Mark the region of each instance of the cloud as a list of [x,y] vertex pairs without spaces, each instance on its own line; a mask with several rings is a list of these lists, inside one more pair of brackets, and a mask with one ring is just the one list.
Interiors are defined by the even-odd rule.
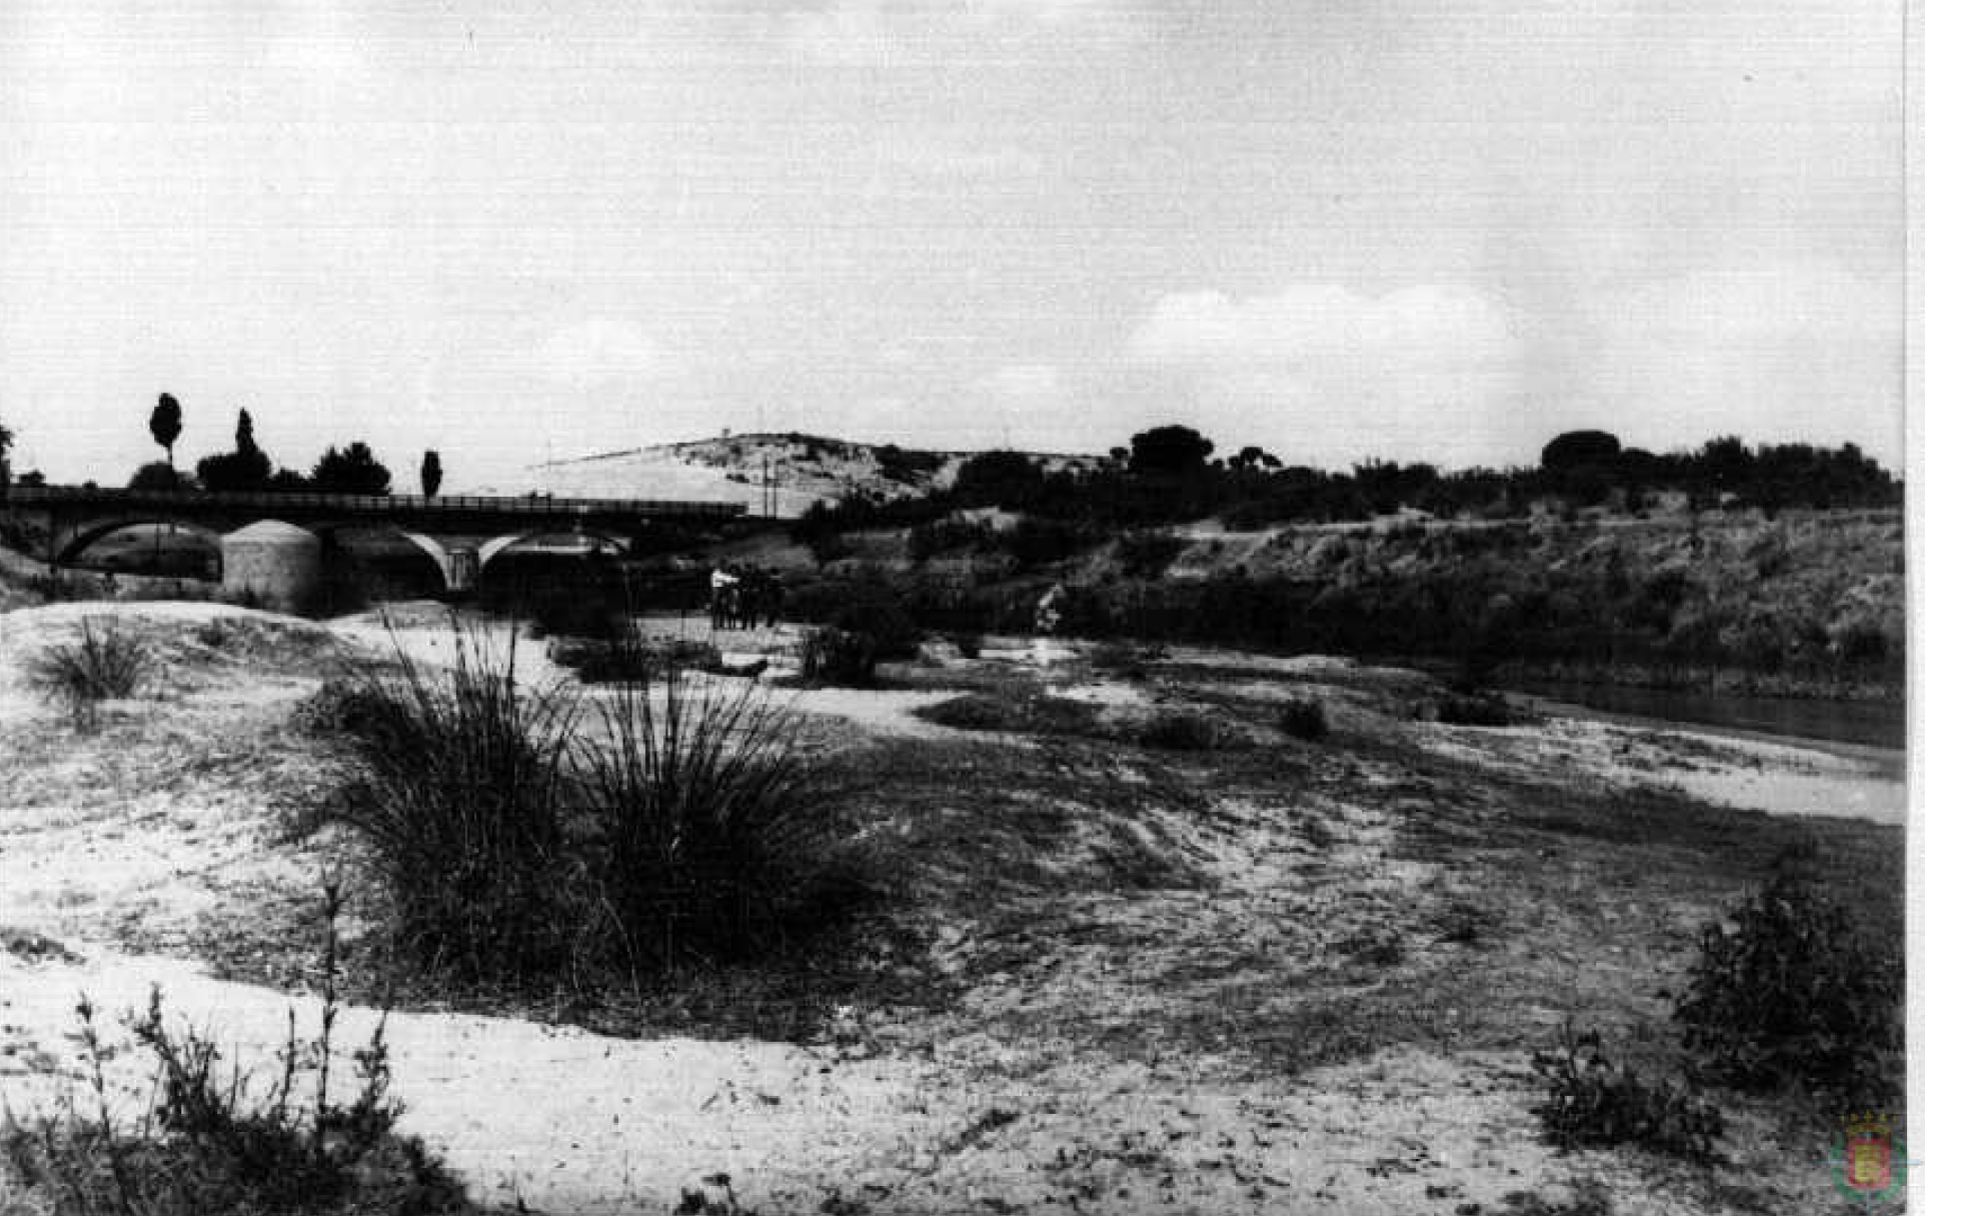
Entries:
[[1373,296],[1330,283],[1310,283],[1240,299],[1215,291],[1174,293],[1159,298],[1128,342],[1132,360],[1168,381],[1171,398],[1189,400],[1188,414],[1222,442],[1254,442],[1298,458],[1335,466],[1371,455],[1439,460],[1452,453],[1466,460],[1505,460],[1526,441],[1517,418],[1522,344],[1513,310],[1486,292],[1458,285],[1422,285]]
[[547,336],[537,348],[532,363],[542,375],[559,384],[583,388],[643,382],[653,378],[661,368],[657,348],[636,324],[614,318],[595,318],[579,324],[562,327]]

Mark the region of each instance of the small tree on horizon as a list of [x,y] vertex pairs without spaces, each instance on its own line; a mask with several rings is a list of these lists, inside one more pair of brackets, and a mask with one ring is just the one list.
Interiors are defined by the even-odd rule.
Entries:
[[1139,474],[1187,475],[1199,472],[1206,467],[1214,448],[1214,443],[1192,428],[1179,425],[1165,425],[1132,435],[1129,460],[1129,472]]
[[243,408],[238,411],[234,452],[209,455],[196,464],[197,475],[204,488],[211,491],[250,491],[264,488],[271,475],[271,461],[256,443],[251,414]]
[[14,433],[4,423],[0,423],[0,491],[4,491],[11,482],[10,452],[14,439]]
[[353,441],[344,449],[330,446],[317,461],[312,474],[315,489],[327,492],[367,495],[387,495],[390,491],[392,477],[390,471],[377,460],[365,441]]
[[425,450],[420,470],[421,486],[425,498],[434,497],[442,483],[443,469],[438,452],[434,450]]
[[182,431],[183,419],[181,406],[175,397],[168,392],[160,394],[149,420],[149,429],[154,441],[166,450],[168,467],[175,469],[174,446]]

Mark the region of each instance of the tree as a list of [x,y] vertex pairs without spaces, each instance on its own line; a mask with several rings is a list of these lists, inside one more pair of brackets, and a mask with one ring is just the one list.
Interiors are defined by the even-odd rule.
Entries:
[[442,481],[443,471],[439,455],[435,450],[425,450],[420,471],[421,484],[424,497],[430,498],[436,495]]
[[344,449],[329,447],[317,461],[312,474],[314,488],[323,492],[368,495],[384,495],[390,492],[392,478],[389,470],[377,460],[365,442],[355,440]]
[[1235,471],[1275,470],[1282,467],[1282,462],[1277,458],[1260,447],[1253,445],[1247,445],[1228,459],[1227,463],[1229,468]]
[[11,479],[11,470],[9,460],[9,455],[15,435],[4,423],[0,423],[0,491],[4,491]]
[[1582,430],[1562,433],[1546,444],[1541,453],[1541,467],[1548,472],[1567,472],[1585,468],[1608,469],[1616,463],[1621,453],[1621,443],[1617,437],[1607,432],[1595,430]]
[[250,491],[264,488],[271,475],[271,461],[256,443],[251,415],[241,408],[235,432],[235,450],[229,453],[215,454],[201,459],[196,466],[198,480],[208,491]]
[[1044,485],[1044,470],[1025,453],[1009,450],[997,450],[976,454],[959,466],[953,484],[953,493],[959,501],[972,505],[1022,506],[1029,502]]
[[1155,427],[1132,436],[1128,471],[1137,474],[1184,476],[1202,472],[1215,445],[1192,428],[1178,425]]
[[140,467],[130,480],[128,488],[132,490],[156,492],[172,492],[184,489],[184,477],[165,462],[153,462]]
[[182,412],[179,402],[168,392],[160,395],[150,417],[149,428],[155,442],[167,451],[167,467],[174,468],[174,446],[182,431]]

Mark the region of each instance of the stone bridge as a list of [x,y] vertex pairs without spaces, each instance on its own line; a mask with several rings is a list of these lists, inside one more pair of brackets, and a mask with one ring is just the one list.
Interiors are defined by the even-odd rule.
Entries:
[[571,534],[623,553],[634,537],[662,526],[707,529],[745,514],[743,504],[703,501],[466,496],[358,495],[303,492],[214,492],[15,486],[0,488],[0,513],[21,533],[37,523],[46,540],[41,555],[51,566],[74,565],[93,543],[114,532],[131,526],[169,524],[219,540],[223,535],[263,521],[280,521],[327,540],[343,529],[381,530],[395,533],[429,556],[439,569],[448,592],[461,596],[476,590],[481,569],[511,546],[545,537]]

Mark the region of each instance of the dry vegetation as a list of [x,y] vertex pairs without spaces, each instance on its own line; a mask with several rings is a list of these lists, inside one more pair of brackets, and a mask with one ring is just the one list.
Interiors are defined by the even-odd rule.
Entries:
[[[1738,811],[1586,768],[1498,761],[1553,735],[1543,723],[1464,727],[1415,715],[1444,691],[1414,674],[1197,651],[1026,663],[981,638],[945,657],[882,661],[882,689],[826,692],[849,715],[930,686],[951,689],[914,736],[818,718],[749,683],[703,676],[590,690],[541,684],[511,651],[363,663],[343,693],[319,697],[323,677],[349,668],[324,630],[203,606],[195,617],[131,615],[127,628],[170,674],[161,693],[80,734],[27,703],[0,795],[14,848],[0,917],[109,956],[141,948],[202,957],[236,980],[293,984],[311,967],[313,872],[331,858],[374,867],[352,893],[344,987],[358,1001],[397,987],[409,1026],[460,1010],[581,1024],[625,1038],[549,1038],[498,1066],[514,1078],[544,1067],[565,1091],[640,1067],[646,1052],[717,1051],[726,1071],[666,1135],[619,1140],[605,1112],[568,1131],[597,1175],[633,1153],[640,1204],[658,1211],[687,1186],[703,1211],[735,1194],[762,1210],[1618,1212],[1835,1211],[1842,1202],[1820,1160],[1841,1101],[1890,1101],[1898,1086],[1898,980],[1854,960],[1899,958],[1901,830],[1876,823]],[[404,1126],[445,1147],[469,1142],[455,1112],[500,1094],[445,1087],[458,1061],[397,1048]],[[1850,1006],[1757,1026],[1742,1014],[1741,980],[1769,958],[1854,996]],[[1605,727],[1623,746],[1691,766],[1750,765],[1751,750]],[[44,877],[87,846],[133,868],[75,901]],[[819,1070],[777,1073],[770,1102],[742,1091],[773,1040]],[[71,992],[79,965],[40,950],[0,960]],[[530,1162],[534,1203],[604,1192]],[[1822,1084],[1786,1091],[1765,1082],[1801,1058]],[[855,773],[844,785],[810,775],[820,759]],[[797,634],[776,634],[776,662],[791,667]],[[659,1094],[623,1091],[621,1117]],[[170,847],[172,861],[145,872],[138,858]],[[732,1169],[729,1144],[759,1146]]]

